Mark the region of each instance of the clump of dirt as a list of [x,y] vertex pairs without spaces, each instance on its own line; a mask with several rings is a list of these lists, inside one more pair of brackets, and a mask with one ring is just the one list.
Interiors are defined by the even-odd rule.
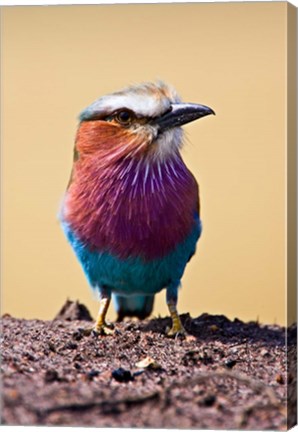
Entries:
[[127,427],[221,429],[265,429],[284,430],[296,424],[296,326],[286,329],[277,325],[262,325],[256,322],[245,323],[237,319],[231,321],[224,316],[212,316],[206,313],[194,319],[188,314],[181,315],[181,319],[188,333],[186,338],[169,339],[165,334],[165,330],[170,324],[170,318],[156,318],[139,322],[131,320],[115,324],[115,331],[113,336],[86,336],[82,330],[90,326],[90,315],[85,306],[68,300],[54,321],[16,319],[8,315],[2,316],[2,382],[3,398],[2,423],[9,425],[55,425],[107,427]]
[[77,320],[88,321],[92,321],[92,318],[89,311],[86,307],[86,306],[82,304],[78,301],[72,301],[68,299],[67,300],[58,313],[55,318],[57,320],[63,320],[72,321]]

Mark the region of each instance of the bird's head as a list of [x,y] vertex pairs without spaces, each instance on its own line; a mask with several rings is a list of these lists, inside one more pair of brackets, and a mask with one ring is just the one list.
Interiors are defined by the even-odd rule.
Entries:
[[80,122],[76,142],[76,155],[83,156],[94,154],[107,160],[112,161],[126,157],[146,157],[154,159],[164,159],[178,152],[182,144],[182,131],[181,126],[189,122],[214,113],[212,109],[203,105],[188,103],[182,103],[174,88],[162,82],[156,83],[145,83],[127,88],[117,92],[101,97],[85,109],[80,115]]

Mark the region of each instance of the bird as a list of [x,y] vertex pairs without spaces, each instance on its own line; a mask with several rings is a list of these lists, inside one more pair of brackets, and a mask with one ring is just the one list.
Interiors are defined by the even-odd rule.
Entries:
[[105,318],[112,299],[117,315],[117,321],[122,321],[126,316],[144,319],[150,315],[153,309],[155,294],[166,289],[166,301],[171,318],[171,326],[166,332],[169,337],[186,334],[177,310],[178,292],[186,265],[194,254],[202,229],[198,183],[182,159],[183,132],[182,125],[215,113],[211,108],[205,105],[183,102],[174,87],[162,81],[134,84],[99,98],[81,112],[74,145],[72,170],[60,213],[60,221],[64,232],[82,267],[90,286],[99,296],[99,311],[91,332],[97,335],[107,335],[114,332],[113,326]]

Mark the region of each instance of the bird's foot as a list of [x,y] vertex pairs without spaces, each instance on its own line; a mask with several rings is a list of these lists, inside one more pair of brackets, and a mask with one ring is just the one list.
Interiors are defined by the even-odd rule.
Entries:
[[183,326],[181,322],[179,324],[174,322],[171,328],[168,327],[166,330],[166,334],[167,336],[172,338],[173,337],[180,336],[184,337],[187,336],[187,333]]
[[113,324],[109,323],[97,324],[96,322],[95,325],[91,327],[83,328],[85,329],[80,329],[80,331],[83,335],[88,336],[93,335],[91,336],[108,335],[113,335],[115,331],[114,328]]
[[187,334],[187,333],[183,326],[176,308],[176,301],[171,300],[167,301],[170,313],[172,320],[172,326],[169,330],[169,328],[166,329],[166,334],[168,337],[172,337],[181,336],[184,338]]
[[113,324],[104,322],[106,323],[104,323],[99,325],[97,324],[95,324],[93,328],[91,333],[95,336],[104,335],[112,335],[115,333],[114,326]]

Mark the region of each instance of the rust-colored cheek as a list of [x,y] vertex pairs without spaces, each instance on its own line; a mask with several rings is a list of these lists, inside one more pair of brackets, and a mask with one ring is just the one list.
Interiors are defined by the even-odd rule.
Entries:
[[112,149],[114,144],[121,142],[126,131],[123,130],[120,126],[103,121],[98,120],[96,121],[90,121],[81,123],[77,132],[76,141],[76,149],[81,155],[93,153],[99,150],[103,150]]
[[139,134],[124,128],[117,124],[98,120],[96,121],[87,121],[81,123],[77,132],[75,147],[80,156],[95,154],[104,156],[105,155],[116,155],[121,156],[130,154],[135,155],[140,152],[144,153],[147,147],[147,143],[143,134]]

